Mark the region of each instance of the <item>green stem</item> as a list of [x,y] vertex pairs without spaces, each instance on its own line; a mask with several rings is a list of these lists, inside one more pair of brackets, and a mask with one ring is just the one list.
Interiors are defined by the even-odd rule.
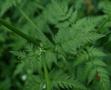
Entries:
[[13,26],[10,24],[9,24],[5,21],[1,19],[0,20],[0,24],[4,26],[18,35],[30,42],[34,44],[35,45],[39,45],[40,44],[40,40],[36,39],[32,38],[34,37],[29,36],[22,32],[20,31],[22,30],[20,30],[14,26]]
[[50,81],[47,68],[45,64],[44,65],[44,71],[46,83],[46,86],[47,90],[51,90]]
[[16,6],[20,12],[28,22],[32,23],[31,24],[34,28],[35,29],[37,30],[38,34],[42,37],[41,41],[45,44],[47,44],[51,46],[52,47],[53,47],[53,43],[46,37],[42,31],[38,29],[35,23],[31,20],[29,16],[27,16],[25,12],[17,5]]

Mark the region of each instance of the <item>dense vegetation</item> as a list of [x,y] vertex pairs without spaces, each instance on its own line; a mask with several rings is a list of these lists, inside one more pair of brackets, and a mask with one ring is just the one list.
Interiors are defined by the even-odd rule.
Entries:
[[0,90],[110,90],[111,86],[111,0],[0,0]]

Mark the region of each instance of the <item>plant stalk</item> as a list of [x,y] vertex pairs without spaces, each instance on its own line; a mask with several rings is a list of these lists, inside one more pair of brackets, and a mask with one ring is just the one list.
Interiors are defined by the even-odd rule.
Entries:
[[22,32],[20,31],[22,30],[20,30],[14,26],[13,26],[10,24],[9,24],[5,21],[1,19],[0,20],[0,24],[4,26],[18,35],[30,42],[34,44],[35,45],[39,45],[40,44],[40,40],[34,38]]
[[45,64],[44,65],[44,72],[46,84],[46,88],[47,90],[51,90],[50,81],[47,68]]
[[43,55],[42,58],[43,56],[42,61],[43,59],[42,63],[43,61],[43,67],[44,75],[46,86],[46,90],[51,90],[51,85],[49,75],[47,66],[46,61],[46,56],[44,51],[42,55]]
[[45,44],[47,44],[51,46],[52,47],[53,47],[53,43],[48,39],[42,31],[38,29],[35,23],[31,20],[29,16],[27,16],[25,12],[17,5],[16,6],[19,11],[28,22],[30,22],[30,23],[34,28],[35,29],[36,29],[39,35],[43,37],[42,38],[41,41]]

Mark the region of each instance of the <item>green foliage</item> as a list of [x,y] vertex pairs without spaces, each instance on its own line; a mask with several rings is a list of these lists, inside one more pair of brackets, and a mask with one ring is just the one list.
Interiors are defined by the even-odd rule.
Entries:
[[110,90],[111,86],[111,44],[111,4],[111,0],[98,0],[100,1],[92,0],[22,0],[1,0],[0,3],[0,62],[0,90],[59,90]]

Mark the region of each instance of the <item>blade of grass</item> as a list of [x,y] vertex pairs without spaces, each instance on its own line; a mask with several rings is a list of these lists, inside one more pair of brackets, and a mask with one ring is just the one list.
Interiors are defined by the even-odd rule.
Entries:
[[40,40],[34,38],[25,34],[26,33],[21,32],[21,30],[20,30],[14,26],[1,19],[0,20],[0,24],[4,26],[18,35],[30,42],[34,44],[35,45],[39,45],[40,44]]

